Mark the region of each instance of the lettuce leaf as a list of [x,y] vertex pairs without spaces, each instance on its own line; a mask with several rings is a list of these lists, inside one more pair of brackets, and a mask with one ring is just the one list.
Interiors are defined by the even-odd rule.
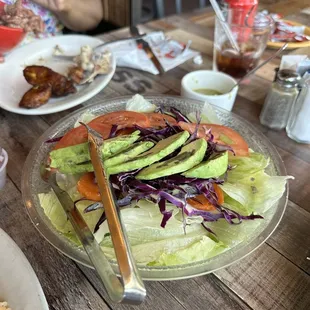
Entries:
[[[74,231],[72,225],[67,216],[56,195],[52,189],[49,193],[42,193],[38,194],[39,200],[42,207],[46,216],[48,217],[52,224],[59,232],[63,234],[75,243],[80,245],[80,242]],[[93,202],[87,201],[81,201],[76,203],[76,207],[84,219],[87,225],[90,229],[93,232],[96,225],[103,212],[103,209],[99,209],[88,213],[83,212],[88,205]]]
[[142,96],[138,94],[135,94],[126,104],[126,110],[129,111],[139,112],[146,113],[154,112],[156,110],[157,106],[153,104],[152,104],[148,101]]
[[261,154],[251,151],[249,157],[229,157],[229,164],[234,168],[230,171],[228,171],[227,180],[221,187],[225,194],[224,198],[225,206],[244,215],[248,215],[252,213],[261,214],[265,212],[275,204],[280,199],[284,192],[287,180],[293,177],[288,176],[270,176],[264,172],[265,168],[269,165],[269,158],[266,158]]
[[[136,207],[131,206],[131,207],[122,209],[121,214],[131,245],[136,245],[138,244],[178,237],[179,236],[184,236],[184,231],[182,217],[179,217],[180,209],[171,204],[167,204],[166,209],[168,211],[173,210],[173,215],[167,223],[165,229],[160,226],[163,216],[159,210],[158,205],[141,199],[136,205]],[[100,227],[98,231],[95,234],[96,240],[100,243],[102,239],[102,245],[112,247],[111,237],[103,238],[109,231],[107,222],[105,221]],[[200,224],[199,222],[186,227],[186,233],[189,234],[193,232],[205,233],[205,231]]]
[[262,154],[254,152],[250,152],[250,156],[248,157],[239,157],[231,156],[229,159],[229,164],[233,167],[235,167],[230,171],[228,171],[228,181],[232,183],[237,182],[241,179],[247,177],[245,176],[250,175],[263,170],[268,166],[270,161],[269,158],[265,158]]
[[239,225],[233,225],[229,224],[226,220],[220,219],[219,221],[215,222],[206,223],[206,226],[212,230],[216,235],[219,240],[229,248],[231,248],[244,241],[248,241],[259,228],[265,220],[263,219],[259,219],[252,221],[244,221]]
[[[212,105],[207,102],[205,102],[203,107],[201,111],[201,123],[219,124],[220,125],[222,124],[212,106]],[[196,113],[192,112],[187,115],[187,116],[191,122],[196,123],[197,123],[197,120]]]
[[97,117],[97,116],[89,112],[86,112],[84,113],[80,116],[79,117],[75,123],[74,126],[74,128],[81,126],[80,122],[82,122],[86,124],[88,123]]
[[[240,212],[247,211],[244,215],[248,215],[253,212],[257,214],[261,214],[265,212],[275,204],[282,196],[285,190],[287,180],[293,178],[289,176],[269,176],[264,171],[260,171],[253,174],[249,174],[233,183],[225,182],[221,187],[226,194],[232,198],[232,200],[225,201],[230,205],[232,209]],[[240,210],[240,205],[242,205],[242,210]],[[238,203],[234,203],[235,200]]]
[[[181,247],[172,253],[168,251],[163,251],[159,257],[153,261],[147,265],[154,266],[167,266],[176,265],[198,261],[210,258],[219,254],[226,250],[228,248],[221,242],[217,242],[206,236],[202,236],[201,238],[193,242],[186,246]],[[182,238],[188,238],[187,236]]]
[[[179,209],[171,205],[167,205],[167,210],[173,210],[173,217],[168,221],[165,228],[160,227],[162,216],[157,205],[146,201],[139,201],[139,207],[133,208],[122,209],[121,214],[131,246],[133,254],[137,262],[141,264],[156,265],[164,266],[169,265],[183,264],[214,256],[226,249],[223,243],[217,242],[209,237],[209,233],[204,229],[198,221],[186,227],[186,233],[184,235],[183,222],[178,219]],[[99,231],[95,234],[97,240],[103,239],[100,245],[105,254],[110,258],[114,258],[115,256],[113,247],[107,224],[105,221],[100,227]]]

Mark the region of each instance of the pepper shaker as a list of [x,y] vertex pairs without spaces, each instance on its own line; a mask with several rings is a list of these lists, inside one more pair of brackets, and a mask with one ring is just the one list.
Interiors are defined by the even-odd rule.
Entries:
[[260,123],[269,128],[276,129],[280,130],[286,127],[290,112],[292,106],[296,99],[298,95],[299,91],[298,85],[301,78],[299,74],[292,70],[284,69],[278,71],[274,82],[266,97],[262,111],[260,115]]

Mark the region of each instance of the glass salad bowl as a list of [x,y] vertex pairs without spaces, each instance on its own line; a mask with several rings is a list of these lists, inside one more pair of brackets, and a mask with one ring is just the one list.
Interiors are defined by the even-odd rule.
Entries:
[[[38,194],[49,190],[48,185],[41,180],[40,173],[40,164],[46,161],[48,154],[52,147],[51,143],[45,143],[45,141],[62,135],[69,130],[83,113],[88,112],[97,115],[119,110],[124,110],[126,103],[131,97],[121,97],[103,101],[80,109],[62,119],[52,126],[41,136],[33,147],[29,154],[24,167],[22,179],[22,189],[23,199],[29,215],[33,223],[40,233],[56,248],[61,252],[72,259],[84,265],[93,268],[83,248],[79,247],[56,230],[45,214],[39,202]],[[288,184],[284,193],[269,211],[262,214],[264,218],[256,228],[247,236],[245,240],[232,248],[212,258],[186,264],[166,267],[137,265],[144,280],[168,280],[189,278],[213,272],[229,265],[248,255],[264,243],[276,228],[282,217],[286,207],[288,196]],[[237,130],[245,139],[253,150],[262,154],[271,159],[266,171],[270,176],[282,176],[287,174],[282,160],[275,148],[266,137],[245,120],[233,113],[214,107],[216,113],[223,124]],[[173,96],[157,95],[159,96],[145,96],[145,98],[156,105],[164,107],[175,107],[185,114],[202,110],[203,102]],[[117,273],[117,266],[115,262],[111,262]]]

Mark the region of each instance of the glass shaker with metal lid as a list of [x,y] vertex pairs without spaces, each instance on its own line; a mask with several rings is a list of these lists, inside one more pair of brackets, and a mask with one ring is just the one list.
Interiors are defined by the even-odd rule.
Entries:
[[286,129],[288,136],[292,139],[300,143],[305,143],[310,144],[310,73],[309,77],[304,79],[301,91],[291,110],[290,115]]
[[282,129],[286,127],[288,120],[291,108],[296,99],[298,95],[299,91],[298,85],[301,78],[299,74],[292,70],[284,69],[278,71],[275,81],[272,84],[272,86],[268,93],[264,103],[264,105],[260,115],[260,122],[267,127],[274,129]]

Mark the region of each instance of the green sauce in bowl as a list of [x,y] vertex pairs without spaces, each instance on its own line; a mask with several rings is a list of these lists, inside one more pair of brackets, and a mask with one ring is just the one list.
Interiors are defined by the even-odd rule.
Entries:
[[197,89],[193,89],[193,91],[194,91],[201,94],[206,95],[222,95],[223,93],[213,89],[204,88],[201,88]]

